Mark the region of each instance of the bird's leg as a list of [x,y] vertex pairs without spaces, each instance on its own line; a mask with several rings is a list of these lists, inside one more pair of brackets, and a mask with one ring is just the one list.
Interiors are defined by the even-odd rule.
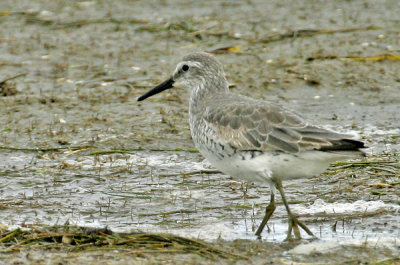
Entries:
[[266,208],[265,215],[262,221],[255,234],[256,235],[260,238],[261,236],[261,234],[265,226],[272,215],[276,208],[274,197],[274,192],[271,188],[271,193],[270,202],[268,206]]
[[292,230],[295,237],[295,239],[301,239],[300,231],[298,226],[304,230],[307,234],[312,236],[315,237],[314,235],[308,227],[302,222],[295,217],[292,213],[287,202],[284,192],[281,180],[277,179],[275,179],[276,188],[278,189],[280,193],[284,204],[288,214],[289,224],[287,237],[284,241],[288,241],[292,239]]

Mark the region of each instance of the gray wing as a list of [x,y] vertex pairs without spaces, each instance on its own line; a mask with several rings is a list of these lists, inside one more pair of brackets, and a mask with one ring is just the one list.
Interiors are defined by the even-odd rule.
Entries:
[[356,150],[363,147],[363,143],[355,140],[351,140],[349,135],[341,134],[313,126],[304,121],[300,116],[291,111],[274,104],[269,104],[264,101],[260,101],[244,98],[241,100],[230,100],[222,102],[219,104],[208,104],[205,110],[204,120],[208,127],[212,129],[221,141],[239,150],[254,150],[267,151],[278,150],[291,153],[295,153],[308,150],[334,151],[347,150]]

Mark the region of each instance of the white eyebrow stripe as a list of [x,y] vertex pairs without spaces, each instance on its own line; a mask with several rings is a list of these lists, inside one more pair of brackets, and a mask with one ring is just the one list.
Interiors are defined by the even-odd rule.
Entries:
[[181,62],[177,65],[177,69],[183,68],[182,67],[183,65],[194,66],[198,67],[202,67],[202,64],[200,62],[190,61],[183,61],[185,62]]
[[200,62],[190,61],[185,61],[178,63],[178,64],[173,74],[174,75],[178,72],[179,72],[183,65],[188,65],[189,67],[193,66],[201,68],[203,66]]
[[189,61],[187,62],[189,66],[203,67],[201,66],[203,65],[199,62],[198,62]]

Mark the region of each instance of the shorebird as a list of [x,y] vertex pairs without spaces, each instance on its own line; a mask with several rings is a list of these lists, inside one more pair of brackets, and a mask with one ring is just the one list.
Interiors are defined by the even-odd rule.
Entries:
[[279,191],[288,215],[288,230],[286,240],[293,240],[292,231],[295,239],[301,239],[299,227],[309,235],[315,237],[309,228],[292,213],[286,199],[282,184],[282,180],[314,177],[326,170],[330,163],[359,156],[364,156],[364,152],[359,149],[365,148],[364,143],[353,139],[350,135],[335,132],[312,125],[292,110],[264,100],[250,98],[230,92],[228,83],[222,65],[213,55],[203,52],[196,52],[186,56],[177,65],[171,77],[137,99],[141,101],[165,90],[175,87],[187,88],[190,92],[189,113],[190,130],[193,141],[200,152],[213,166],[236,179],[258,183],[268,183],[271,188],[270,202],[266,208],[265,215],[255,234],[260,237],[265,226],[275,210],[275,188]]

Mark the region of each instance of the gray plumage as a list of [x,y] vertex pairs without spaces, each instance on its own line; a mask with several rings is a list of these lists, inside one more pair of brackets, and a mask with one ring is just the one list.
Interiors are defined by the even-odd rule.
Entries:
[[[215,138],[222,144],[229,144],[238,150],[279,151],[291,153],[297,153],[310,150],[333,151],[337,151],[352,150],[356,151],[363,146],[360,142],[349,139],[349,135],[341,134],[313,126],[309,124],[293,112],[274,104],[241,96],[227,92],[222,96],[216,94],[214,98],[203,101],[204,109],[193,111],[201,118],[193,119],[193,127],[195,126],[212,128]],[[197,133],[201,133],[200,129]]]
[[[311,125],[296,113],[290,110],[273,103],[261,100],[257,100],[230,92],[222,67],[215,57],[206,53],[195,53],[184,57],[183,62],[197,62],[201,64],[199,68],[195,66],[191,67],[192,73],[186,82],[190,84],[191,93],[190,116],[190,122],[193,139],[201,141],[202,134],[206,134],[206,137],[213,137],[216,142],[224,145],[228,145],[239,150],[278,151],[290,153],[297,153],[312,150],[338,152],[343,151],[348,153],[353,150],[353,154],[364,155],[359,149],[364,147],[363,143],[352,139],[349,135],[338,133]],[[180,80],[179,64],[173,78]]]
[[330,163],[335,161],[365,155],[360,149],[365,147],[363,143],[353,139],[348,135],[334,132],[310,124],[299,115],[293,111],[270,102],[251,98],[235,94],[230,92],[223,68],[213,55],[202,52],[188,54],[177,66],[171,78],[149,91],[138,99],[139,101],[165,90],[176,86],[190,89],[189,117],[190,129],[194,143],[201,153],[216,167],[225,173],[242,180],[269,183],[272,187],[271,199],[264,218],[256,233],[259,237],[263,229],[275,209],[274,192],[273,186],[279,190],[289,217],[289,227],[287,239],[291,239],[292,230],[296,238],[300,238],[299,226],[309,234],[313,235],[311,231],[299,220],[292,214],[286,200],[281,181],[286,179],[290,179],[315,176],[324,171]]

